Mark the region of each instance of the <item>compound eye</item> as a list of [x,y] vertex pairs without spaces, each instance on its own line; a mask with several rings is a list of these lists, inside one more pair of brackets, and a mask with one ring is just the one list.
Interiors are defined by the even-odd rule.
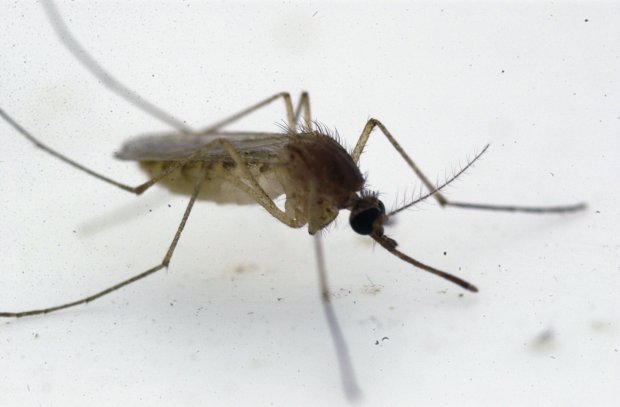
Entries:
[[350,220],[349,218],[350,224],[354,231],[358,233],[358,234],[367,235],[371,234],[376,226],[375,222],[384,216],[385,212],[384,204],[380,200],[376,200],[376,204],[362,205],[366,208],[361,208],[359,207],[351,211]]
[[370,208],[354,213],[352,212],[349,220],[351,226],[355,232],[362,235],[366,235],[370,234],[373,230],[373,224],[382,214],[379,208]]

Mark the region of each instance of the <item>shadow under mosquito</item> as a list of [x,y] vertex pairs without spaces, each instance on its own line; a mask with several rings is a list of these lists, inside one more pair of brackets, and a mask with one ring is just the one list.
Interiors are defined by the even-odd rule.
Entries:
[[90,219],[79,223],[77,230],[83,237],[92,236],[105,231],[121,226],[127,222],[140,218],[150,211],[153,211],[162,207],[174,198],[169,194],[164,191],[156,191],[148,198],[130,200],[123,204],[118,205],[117,207],[106,210],[105,208],[98,210],[97,214]]

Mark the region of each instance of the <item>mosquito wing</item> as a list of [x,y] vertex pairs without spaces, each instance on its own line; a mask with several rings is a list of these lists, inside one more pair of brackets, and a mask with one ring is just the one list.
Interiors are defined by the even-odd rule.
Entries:
[[[290,137],[284,133],[236,132],[217,132],[219,133],[196,134],[182,134],[178,133],[156,134],[141,136],[128,140],[114,156],[122,160],[145,161],[176,161],[185,158],[204,146],[219,138],[225,138],[232,143],[237,152],[249,163],[269,163],[275,161],[280,150],[290,141]],[[215,145],[196,159],[209,162],[227,161],[231,159],[229,155],[221,145]]]

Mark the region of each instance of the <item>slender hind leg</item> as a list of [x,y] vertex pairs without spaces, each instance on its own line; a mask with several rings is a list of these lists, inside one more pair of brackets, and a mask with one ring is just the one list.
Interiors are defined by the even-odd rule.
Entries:
[[[21,134],[39,148],[51,155],[81,171],[123,190],[139,195],[155,184],[160,180],[189,162],[196,159],[214,146],[219,144],[223,146],[233,159],[252,186],[252,191],[246,190],[251,196],[261,198],[258,202],[277,218],[292,227],[296,227],[288,215],[284,217],[284,213],[278,209],[251,174],[243,160],[228,140],[224,139],[217,139],[206,145],[198,149],[193,153],[184,159],[175,162],[159,174],[151,179],[137,186],[132,186],[116,181],[77,162],[67,157],[41,142],[33,135],[24,128],[5,112],[0,108],[0,116],[4,119]],[[275,216],[276,211],[283,215]]]
[[281,222],[292,228],[298,228],[304,225],[305,221],[296,218],[295,214],[279,209],[273,200],[260,185],[254,177],[245,162],[240,155],[235,149],[233,145],[226,139],[218,139],[218,140],[236,164],[236,169],[241,173],[240,175],[230,174],[222,174],[225,178],[250,196],[273,216]]
[[294,108],[290,94],[287,92],[281,92],[265,99],[243,110],[217,122],[202,129],[198,132],[203,134],[216,132],[222,128],[252,113],[278,99],[282,98],[285,106],[287,119],[287,124],[290,129],[295,132],[301,111],[304,111],[303,115],[305,124],[309,129],[311,125],[309,97],[308,92],[302,92],[297,107]]
[[[470,203],[454,202],[447,200],[443,194],[437,192],[432,195],[441,206],[452,206],[462,208],[520,212],[537,213],[557,213],[572,212],[585,209],[586,205],[582,203],[570,205],[543,207],[534,207],[507,205],[494,205]],[[365,126],[352,153],[352,157],[354,162],[358,163],[363,150],[374,128],[378,127],[392,145],[420,179],[429,191],[434,191],[435,187],[422,172],[382,123],[375,119],[370,119]]]
[[153,117],[167,124],[183,133],[192,133],[195,131],[183,122],[144,98],[119,81],[105,69],[101,65],[77,40],[70,31],[61,16],[57,8],[52,1],[43,1],[43,6],[50,22],[59,40],[82,66],[86,69],[100,82],[114,93]]
[[[342,385],[348,399],[354,401],[361,398],[361,392],[355,374],[346,342],[336,316],[331,299],[325,262],[320,233],[315,233],[313,237],[319,281],[321,300],[330,332],[337,356]],[[317,230],[320,224],[316,202],[316,196],[317,192],[315,184],[311,184],[311,188],[308,195],[309,199],[309,229]]]
[[309,97],[309,93],[305,91],[301,93],[295,113],[295,122],[297,125],[300,115],[300,114],[303,109],[304,119],[304,124],[306,128],[311,130],[312,128],[311,113]]
[[0,116],[2,117],[21,134],[39,148],[51,155],[81,171],[121,189],[138,195],[142,193],[152,186],[160,180],[182,166],[195,159],[208,150],[217,144],[221,144],[219,139],[202,147],[184,159],[177,161],[168,167],[161,173],[149,180],[135,187],[116,181],[77,162],[58,152],[40,141],[18,123],[10,116],[0,108]]
[[[158,176],[144,183],[134,187],[117,181],[87,167],[46,145],[28,131],[0,107],[0,116],[22,135],[36,146],[44,151],[79,170],[105,182],[132,193],[140,194],[164,177],[197,156],[199,150],[194,154],[184,160],[177,161],[176,164],[168,168]],[[294,110],[289,93],[283,92],[266,99],[203,130],[201,131],[204,133],[214,132],[221,128],[262,107],[280,97],[284,99],[287,111],[290,129],[295,133],[300,113],[303,109],[307,129],[311,129],[309,96],[307,92],[303,92],[300,98],[297,108]]]
[[[238,153],[227,139],[217,139],[200,148],[183,160],[178,161],[160,174],[147,182],[136,188],[124,186],[87,169],[48,148],[33,141],[37,145],[66,162],[96,177],[133,192],[140,193],[176,169],[195,159],[214,147],[220,145],[230,154],[241,172],[244,180],[250,183],[250,187],[239,180],[239,185],[244,185],[246,191],[252,196],[275,217],[287,225],[294,227],[300,227],[292,216],[280,210],[256,181]],[[173,253],[200,189],[206,178],[207,170],[204,165],[200,176],[196,182],[190,200],[174,238],[161,264],[97,293],[79,300],[57,306],[34,310],[19,312],[0,312],[0,317],[20,317],[48,313],[54,311],[71,307],[89,302],[154,273],[168,266]],[[24,130],[0,109],[0,114],[4,117],[28,138],[33,137]],[[142,188],[139,192],[132,190]]]
[[200,176],[197,180],[193,191],[189,201],[173,239],[161,263],[154,267],[99,292],[75,301],[51,307],[26,311],[16,312],[0,312],[0,317],[22,317],[48,313],[87,303],[119,289],[134,282],[142,279],[168,266],[194,204],[201,187],[206,178],[207,170],[204,165]]
[[[44,1],[43,6],[50,22],[60,41],[84,68],[90,72],[96,79],[118,96],[155,118],[184,133],[189,134],[197,132],[183,121],[166,112],[125,85],[108,72],[80,43],[70,31],[54,3],[50,1]],[[309,100],[307,92],[302,93],[296,110],[294,109],[289,93],[282,92],[264,100],[240,112],[218,122],[200,131],[201,132],[213,132],[270,103],[281,96],[284,100],[287,116],[287,123],[291,128],[295,129],[301,110],[303,110],[305,124],[309,129],[311,124]]]

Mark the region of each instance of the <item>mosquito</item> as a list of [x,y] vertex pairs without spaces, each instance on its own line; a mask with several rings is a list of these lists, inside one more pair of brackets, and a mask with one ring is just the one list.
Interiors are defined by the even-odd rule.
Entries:
[[[443,207],[536,213],[565,213],[583,210],[586,204],[540,207],[465,203],[448,200],[441,191],[472,166],[488,149],[488,144],[458,171],[439,185],[431,183],[380,120],[372,119],[367,121],[352,151],[348,152],[334,135],[311,119],[309,94],[303,91],[295,105],[288,92],[278,93],[203,129],[195,130],[139,96],[109,74],[80,44],[72,35],[52,2],[44,2],[45,10],[60,40],[81,64],[106,86],[122,98],[174,128],[176,132],[141,136],[127,141],[115,155],[119,159],[137,161],[150,176],[149,180],[135,187],[119,182],[81,164],[43,143],[1,108],[0,116],[20,134],[41,150],[93,177],[133,194],[140,195],[157,183],[174,192],[189,195],[189,200],[173,238],[161,262],[155,266],[94,294],[56,306],[17,312],[0,312],[0,317],[22,317],[48,313],[88,303],[168,267],[196,200],[200,199],[221,202],[238,202],[249,200],[260,205],[277,220],[292,228],[306,227],[314,242],[322,303],[338,359],[340,374],[345,394],[353,400],[361,394],[354,372],[348,350],[331,302],[320,232],[333,222],[341,210],[350,210],[349,223],[356,233],[368,236],[390,253],[413,266],[439,276],[471,292],[478,292],[477,287],[461,278],[418,261],[398,249],[397,242],[384,233],[388,219],[426,199],[433,198]],[[424,185],[427,192],[390,211],[386,209],[377,192],[367,189],[365,179],[359,168],[360,158],[370,136],[378,133],[385,137]],[[287,123],[280,132],[240,132],[225,130],[230,124],[278,100],[284,103]],[[277,206],[274,199],[285,195],[284,210]]]

